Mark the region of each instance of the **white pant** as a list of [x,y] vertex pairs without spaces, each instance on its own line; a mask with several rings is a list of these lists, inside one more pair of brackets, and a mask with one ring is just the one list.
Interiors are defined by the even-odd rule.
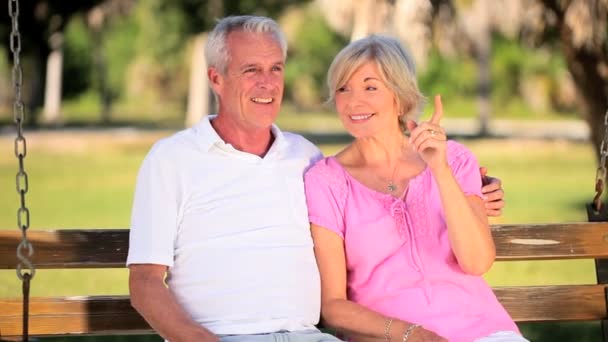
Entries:
[[[334,336],[317,331],[311,330],[312,331],[294,332],[281,332],[264,334],[246,335],[220,335],[220,341],[223,342],[337,342],[341,341]],[[513,331],[500,331],[474,341],[475,342],[531,342]]]
[[526,339],[520,335],[512,331],[500,331],[487,336],[476,340],[473,342],[531,342]]
[[285,332],[279,332],[262,334],[244,335],[219,335],[220,342],[340,342],[342,341],[330,334],[324,333],[318,330],[305,330],[307,331]]

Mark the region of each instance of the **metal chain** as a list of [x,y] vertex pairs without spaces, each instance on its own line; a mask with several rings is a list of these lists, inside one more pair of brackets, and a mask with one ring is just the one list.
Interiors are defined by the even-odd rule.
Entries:
[[606,159],[608,155],[608,109],[605,114],[604,121],[605,130],[603,139],[601,143],[599,152],[600,158],[600,162],[596,174],[596,181],[595,188],[596,194],[593,201],[593,206],[596,212],[599,212],[602,206],[601,196],[603,192],[606,179],[607,172],[606,165]]
[[17,136],[14,142],[14,153],[18,160],[19,168],[16,177],[16,190],[20,197],[20,206],[17,212],[17,224],[22,234],[22,239],[17,248],[16,253],[19,262],[16,268],[17,276],[22,282],[23,304],[22,340],[26,342],[29,341],[29,306],[30,280],[35,276],[35,268],[30,260],[34,252],[32,244],[27,240],[27,231],[30,225],[30,212],[26,205],[25,196],[29,189],[28,175],[25,170],[24,164],[24,160],[27,154],[27,149],[26,140],[23,134],[23,124],[25,120],[24,105],[21,98],[22,76],[22,70],[20,62],[21,41],[18,24],[19,10],[19,4],[18,0],[8,0],[9,15],[12,21],[12,29],[10,35],[10,48],[13,56],[12,83],[15,94],[13,109],[14,120],[17,128]]
[[27,147],[26,140],[23,134],[23,124],[25,120],[24,105],[21,97],[22,79],[22,69],[20,61],[21,42],[18,23],[19,9],[19,4],[18,0],[8,0],[9,14],[12,20],[12,30],[10,34],[10,48],[13,56],[12,83],[14,89],[15,95],[13,106],[13,112],[17,130],[17,136],[14,142],[14,152],[19,164],[19,169],[16,176],[16,190],[20,197],[20,206],[17,212],[17,224],[22,233],[22,239],[17,248],[17,258],[21,261],[17,266],[17,275],[22,282],[26,273],[29,273],[28,279],[32,279],[35,273],[35,269],[29,258],[33,255],[34,250],[32,245],[27,238],[27,231],[30,225],[30,212],[26,205],[25,196],[29,189],[28,175],[24,166],[24,160],[27,154]]

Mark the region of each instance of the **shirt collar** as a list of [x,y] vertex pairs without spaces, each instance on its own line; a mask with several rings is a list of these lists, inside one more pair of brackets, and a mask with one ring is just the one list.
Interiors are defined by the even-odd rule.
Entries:
[[[223,146],[227,145],[217,133],[211,124],[210,121],[214,119],[218,115],[209,115],[206,117],[201,119],[199,123],[193,127],[200,148],[205,151],[209,151],[213,146]],[[274,141],[267,154],[268,155],[276,153],[284,150],[288,147],[288,143],[282,131],[274,124],[272,124],[271,131],[274,137]]]
[[201,149],[205,151],[210,151],[211,147],[218,143],[225,144],[224,142],[211,125],[210,120],[214,119],[218,115],[209,115],[202,118],[193,128],[196,135],[198,143]]

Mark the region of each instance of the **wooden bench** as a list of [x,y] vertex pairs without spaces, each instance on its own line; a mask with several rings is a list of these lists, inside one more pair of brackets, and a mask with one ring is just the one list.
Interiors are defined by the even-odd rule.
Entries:
[[[30,319],[29,331],[31,336],[81,335],[121,335],[154,333],[149,326],[130,305],[128,296],[86,296],[82,297],[55,297],[31,298],[29,311]],[[578,259],[582,258],[601,259],[608,258],[608,223],[578,223],[570,224],[512,225],[493,225],[493,235],[497,245],[497,261],[526,260]],[[496,295],[517,322],[607,320],[607,306],[606,285],[602,284],[568,285],[501,287],[494,288]],[[28,237],[36,249],[32,259],[39,273],[43,269],[86,268],[124,268],[128,247],[128,230],[82,230],[28,231]],[[0,298],[0,339],[16,338],[22,333],[22,305],[21,298],[14,299]],[[17,262],[15,250],[21,238],[21,232],[15,231],[0,231],[0,269],[15,269]]]

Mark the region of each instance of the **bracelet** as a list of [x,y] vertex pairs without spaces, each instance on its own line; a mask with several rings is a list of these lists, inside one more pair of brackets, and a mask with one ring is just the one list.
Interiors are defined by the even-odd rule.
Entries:
[[410,336],[414,330],[415,329],[421,326],[422,325],[416,324],[411,324],[406,330],[404,333],[403,337],[402,342],[407,342]]
[[385,326],[384,335],[385,341],[390,341],[390,330],[393,320],[393,318],[388,318]]

